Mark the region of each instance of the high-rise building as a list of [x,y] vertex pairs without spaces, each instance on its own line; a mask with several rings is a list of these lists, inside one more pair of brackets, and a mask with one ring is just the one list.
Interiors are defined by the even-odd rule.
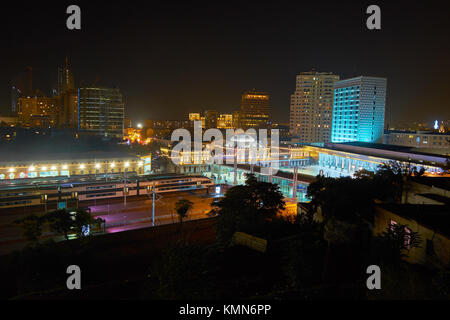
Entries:
[[54,92],[54,95],[60,95],[67,91],[74,90],[75,87],[73,74],[72,73],[69,68],[68,59],[68,57],[66,57],[65,62],[65,66],[64,68],[60,67],[58,68],[57,73],[57,81],[56,88]]
[[241,108],[240,123],[241,127],[245,130],[251,128],[262,128],[267,127],[267,123],[269,119],[270,111],[270,98],[269,94],[262,92],[257,91],[254,89],[251,91],[246,92],[242,95],[241,102]]
[[217,121],[217,128],[222,129],[233,129],[233,115],[231,114],[220,114]]
[[79,119],[78,124],[78,128],[82,131],[108,137],[123,138],[124,126],[124,104],[122,99],[122,95],[118,89],[100,88],[78,88],[78,115]]
[[217,128],[218,119],[219,113],[215,110],[206,110],[205,113],[205,128],[208,129],[213,128]]
[[384,128],[386,92],[387,79],[383,78],[361,76],[354,78],[339,81],[335,82],[332,133],[331,140],[336,143],[357,141],[364,142],[381,142]]
[[78,128],[78,91],[75,89],[68,89],[56,97],[58,101],[59,105],[59,111],[60,109],[58,120],[58,126],[64,128],[69,128],[74,129]]
[[199,121],[201,120],[201,116],[200,113],[189,113],[189,121]]
[[291,95],[290,108],[290,130],[291,134],[299,138],[300,143],[321,143],[330,142],[331,138],[331,131],[333,104],[333,86],[335,81],[339,80],[339,76],[331,73],[319,72],[312,71],[310,72],[303,72],[296,76],[296,91]]
[[124,129],[132,128],[132,124],[131,119],[127,118],[124,118]]
[[232,127],[236,129],[241,129],[241,125],[240,121],[241,117],[241,112],[239,111],[234,111],[232,115],[233,117],[232,122],[233,120]]
[[45,97],[30,97],[26,98],[19,98],[18,105],[18,120],[21,125],[25,127],[38,127],[43,128],[56,127],[58,120],[58,114],[60,113],[59,106],[57,99],[53,98]]
[[32,81],[32,67],[27,67],[24,71],[18,74],[12,79],[11,86],[11,110],[14,114],[18,112],[18,108],[19,98],[25,98],[33,96]]

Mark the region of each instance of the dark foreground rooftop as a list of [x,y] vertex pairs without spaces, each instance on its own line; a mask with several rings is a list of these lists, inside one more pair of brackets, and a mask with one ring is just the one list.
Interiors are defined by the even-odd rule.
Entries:
[[378,204],[378,206],[393,213],[408,219],[416,221],[418,224],[441,233],[450,238],[450,206],[446,205],[433,205],[411,204]]

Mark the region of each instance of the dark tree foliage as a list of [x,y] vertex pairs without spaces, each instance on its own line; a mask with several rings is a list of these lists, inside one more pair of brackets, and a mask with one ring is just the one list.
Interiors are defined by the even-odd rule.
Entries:
[[366,178],[358,179],[352,179],[351,177],[335,178],[324,177],[318,176],[316,180],[308,186],[307,195],[311,200],[314,207],[316,210],[320,205],[325,221],[333,217],[343,221],[354,222],[365,220],[372,221],[373,211],[372,212],[373,186],[370,180]]
[[100,218],[95,218],[88,212],[84,210],[77,209],[75,213],[71,229],[74,231],[78,238],[85,237],[86,235],[86,227],[94,225],[100,226],[104,221]]
[[[382,165],[376,173],[360,170],[353,177],[331,178],[318,176],[315,182],[311,183],[308,188],[307,195],[311,200],[314,213],[320,208],[323,216],[323,238],[329,243],[325,260],[323,277],[325,282],[335,282],[342,281],[342,272],[337,270],[351,270],[350,266],[354,267],[351,273],[355,273],[359,270],[364,270],[363,265],[367,258],[367,252],[371,245],[371,226],[373,222],[374,210],[374,204],[376,200],[391,202],[401,200],[404,189],[404,183],[407,178],[417,174],[412,166],[400,164],[396,161]],[[386,252],[395,256],[391,249]]]
[[205,270],[211,268],[207,258],[209,256],[208,251],[203,248],[192,246],[176,246],[167,249],[164,253],[154,264],[149,270],[147,275],[147,279],[144,285],[142,294],[143,298],[171,300],[182,299],[207,299],[212,297],[206,293],[207,289],[212,283],[205,282]]
[[284,198],[280,190],[278,185],[265,182],[259,182],[253,174],[248,174],[245,185],[234,186],[226,192],[225,197],[218,202],[213,204],[214,207],[213,212],[218,214],[217,231],[217,236],[220,243],[224,244],[228,242],[236,231],[246,232],[256,235],[261,233],[267,221],[275,218],[279,212],[285,208]]
[[390,226],[380,235],[375,238],[372,246],[375,257],[380,264],[398,265],[403,259],[408,257],[411,249],[421,247],[422,239],[419,233],[412,231],[405,225],[396,224]]
[[190,201],[186,199],[180,199],[180,200],[176,202],[175,207],[180,223],[181,222],[186,218],[189,211],[193,207],[193,203]]
[[38,242],[42,234],[42,229],[44,221],[43,217],[33,214],[32,214],[20,219],[19,219],[13,222],[18,225],[22,228],[23,232],[23,235],[27,241],[34,243]]
[[[450,157],[447,153],[446,161],[442,168],[446,174],[450,173]],[[449,142],[450,144],[450,140],[449,138]]]
[[353,178],[349,177],[333,178],[318,176],[316,180],[308,186],[307,195],[311,200],[315,211],[320,207],[325,220],[332,217],[336,218],[343,221],[353,222],[365,220],[366,221],[372,221],[373,209],[373,201],[377,199],[386,202],[400,202],[405,188],[405,182],[412,176],[419,176],[423,174],[423,170],[417,171],[416,167],[396,161],[391,161],[380,166],[376,173],[365,170],[361,170],[355,173]]
[[67,241],[69,238],[69,233],[72,232],[76,234],[79,238],[85,236],[87,227],[94,225],[100,226],[104,221],[100,218],[94,218],[89,212],[79,209],[71,213],[65,209],[47,212],[45,215],[39,216],[33,214],[21,219],[15,221],[23,230],[24,237],[28,240],[33,242],[37,242],[41,236],[43,227],[47,225],[51,232],[62,235]]
[[414,166],[408,163],[403,163],[396,161],[389,161],[389,162],[382,164],[378,169],[372,180],[376,188],[374,194],[378,198],[385,201],[400,202],[404,191],[406,182],[413,176],[422,176],[425,172],[423,168],[419,170]]
[[64,235],[65,239],[68,240],[68,234],[72,228],[74,223],[71,214],[67,210],[63,209],[62,210],[58,210],[47,213],[44,218],[49,226],[51,231],[60,234]]

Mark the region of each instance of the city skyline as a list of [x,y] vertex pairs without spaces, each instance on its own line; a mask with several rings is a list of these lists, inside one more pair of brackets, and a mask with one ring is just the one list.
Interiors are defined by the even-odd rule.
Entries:
[[163,314],[165,318],[281,318],[280,309],[296,315],[304,302],[315,301],[450,300],[450,91],[448,85],[450,72],[449,7],[432,2],[390,1],[361,1],[257,2],[252,0],[236,3],[215,0],[207,3],[145,2],[13,2],[3,6],[0,33],[2,41],[0,87],[0,300],[79,300],[144,301],[150,316]]
[[[239,10],[226,6],[203,8],[191,8],[186,13],[183,5],[173,6],[161,5],[152,9],[146,17],[142,8],[130,7],[123,13],[121,6],[111,5],[105,8],[90,4],[81,4],[83,15],[83,27],[78,33],[59,26],[64,24],[66,18],[64,5],[51,6],[45,3],[41,5],[42,21],[37,22],[32,9],[23,13],[25,22],[11,29],[12,24],[6,19],[7,44],[10,50],[1,54],[4,59],[10,57],[12,63],[5,66],[0,79],[0,108],[6,113],[10,104],[10,86],[12,78],[28,66],[33,66],[33,87],[49,94],[56,78],[57,68],[62,66],[67,55],[78,87],[92,85],[118,87],[123,93],[127,116],[133,120],[183,118],[190,112],[200,109],[212,109],[228,113],[239,108],[242,93],[253,88],[269,93],[271,97],[272,117],[275,122],[287,123],[289,119],[289,100],[294,88],[293,82],[297,74],[314,69],[318,72],[331,72],[343,79],[364,75],[388,78],[389,84],[386,106],[386,124],[418,120],[429,121],[450,118],[448,102],[450,98],[443,79],[450,68],[445,49],[448,44],[442,41],[448,29],[443,16],[433,11],[433,26],[426,23],[432,13],[427,6],[415,3],[406,8],[401,2],[394,4],[383,4],[383,29],[373,33],[365,28],[365,5],[343,4],[304,4],[296,7],[290,6],[245,5]],[[334,40],[335,30],[355,40],[350,42]],[[316,32],[305,32],[318,18],[329,22],[316,26]],[[46,47],[54,42],[56,50],[29,50],[37,46]],[[284,17],[283,24],[270,22],[273,17]],[[125,36],[129,28],[133,28],[133,37]],[[40,33],[49,34],[46,38],[36,37]],[[28,28],[34,24],[36,30],[29,32]],[[301,36],[302,41],[296,41],[295,36]],[[110,50],[117,45],[121,50]],[[306,18],[302,12],[310,13]]]

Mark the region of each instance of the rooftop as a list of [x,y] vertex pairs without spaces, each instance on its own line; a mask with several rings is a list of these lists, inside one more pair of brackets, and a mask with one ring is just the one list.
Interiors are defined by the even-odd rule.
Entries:
[[419,194],[420,196],[425,197],[429,199],[437,201],[442,203],[446,205],[450,205],[450,198],[441,195],[430,193],[425,193],[423,194]]
[[411,204],[378,204],[377,206],[407,219],[416,221],[418,224],[441,233],[450,237],[450,206],[446,205],[433,205]]
[[434,187],[450,191],[450,178],[448,177],[429,177],[423,176],[421,177],[412,177],[412,181],[432,187]]
[[49,153],[45,152],[39,153],[36,152],[32,153],[14,153],[14,152],[2,154],[0,158],[0,164],[7,163],[29,162],[33,162],[56,161],[69,161],[85,159],[125,159],[138,158],[137,156],[129,153],[123,152],[94,151],[93,151],[88,152],[59,153]]
[[420,152],[411,147],[376,143],[360,142],[348,142],[344,143],[329,143],[325,144],[324,148],[339,151],[383,158],[392,160],[405,161],[409,161],[413,163],[424,164],[434,166],[438,166],[444,164],[448,156],[424,152]]

